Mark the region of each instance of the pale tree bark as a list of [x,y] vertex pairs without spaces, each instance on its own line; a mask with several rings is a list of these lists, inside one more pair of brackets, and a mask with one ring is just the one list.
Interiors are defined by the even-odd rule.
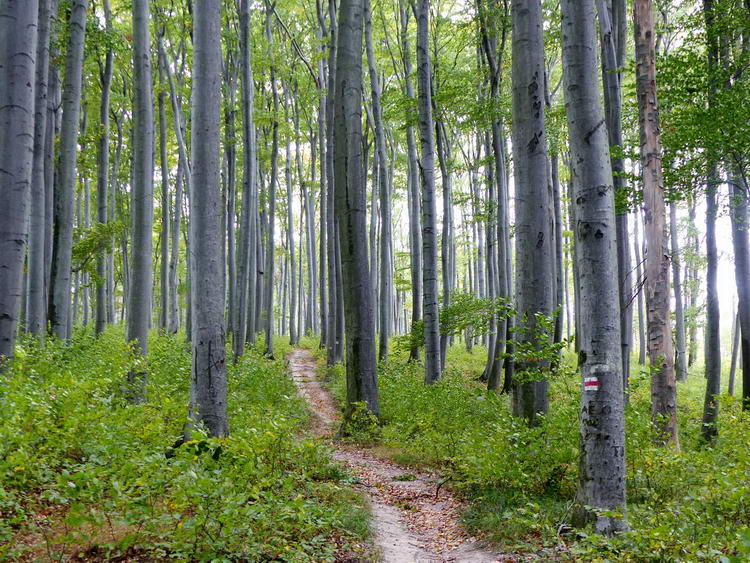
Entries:
[[[99,112],[99,119],[100,135],[97,146],[97,221],[102,224],[106,224],[112,218],[108,217],[109,204],[109,149],[110,127],[110,91],[113,72],[113,49],[108,46],[103,63],[99,62],[99,71],[101,94]],[[106,254],[97,257],[97,274],[98,278],[96,289],[96,312],[95,329],[97,334],[101,334],[107,324],[107,295],[109,288],[107,282],[108,271]],[[104,0],[105,25],[107,30],[111,30],[112,18],[109,0]]]
[[62,99],[62,117],[60,141],[59,182],[55,187],[60,192],[55,197],[55,216],[51,279],[50,300],[48,316],[53,332],[58,338],[65,339],[69,338],[69,323],[71,316],[71,280],[74,202],[76,178],[77,148],[80,118],[82,77],[86,20],[89,0],[73,0],[70,10],[69,28]]
[[211,436],[224,436],[228,434],[224,314],[225,291],[222,273],[224,269],[221,250],[224,230],[219,174],[220,170],[219,138],[220,134],[221,70],[220,27],[220,0],[195,0],[193,7],[193,25],[194,33],[192,107],[192,190],[190,194],[190,237],[191,301],[194,318],[192,324],[192,372],[190,417],[194,422],[203,422]]
[[347,400],[347,413],[351,414],[356,402],[364,402],[368,410],[376,416],[380,414],[378,391],[373,308],[369,278],[366,241],[366,197],[362,175],[361,135],[362,95],[362,41],[363,11],[362,0],[342,0],[339,13],[336,65],[334,126],[335,124],[335,141],[334,148],[336,211],[338,218],[344,293],[346,332]]
[[592,0],[561,0],[564,81],[574,189],[576,259],[578,266],[577,297],[581,302],[579,345],[579,364],[583,384],[581,414],[581,451],[578,489],[576,497],[577,508],[573,522],[579,525],[594,519],[596,532],[608,535],[627,530],[627,520],[604,512],[625,512],[625,428],[619,311],[618,278],[610,274],[617,271],[617,230],[613,181],[606,130],[600,126],[604,121],[596,75],[597,66],[595,13]]
[[[411,321],[412,327],[422,319],[422,243],[420,219],[421,211],[421,200],[419,192],[419,179],[416,143],[411,114],[407,114],[407,155],[408,159],[407,178],[409,230],[410,265],[412,288],[412,312]],[[414,88],[412,78],[412,66],[411,45],[408,34],[409,18],[409,12],[406,6],[406,0],[399,0],[400,28],[400,37],[404,70],[404,92],[409,100],[415,100]],[[412,346],[410,350],[410,360],[415,361],[419,359],[419,346]]]
[[27,310],[26,319],[26,330],[43,344],[46,333],[47,317],[47,297],[45,246],[47,225],[46,208],[45,155],[47,128],[54,129],[53,120],[48,121],[48,82],[50,51],[50,34],[52,22],[52,15],[56,14],[57,2],[52,0],[40,0],[38,8],[38,35],[36,55],[33,156],[29,216]]
[[381,94],[381,87],[378,75],[372,39],[372,13],[370,0],[364,0],[365,10],[365,37],[371,92],[373,123],[376,148],[375,153],[376,165],[378,169],[378,183],[377,188],[380,201],[380,270],[378,311],[379,309],[379,357],[381,361],[386,359],[388,355],[390,334],[392,321],[393,293],[393,266],[392,257],[390,253],[392,228],[390,191],[386,150],[386,138],[383,121],[383,112],[380,98]]
[[[617,193],[624,193],[627,189],[624,174],[624,160],[621,155],[623,143],[622,128],[622,72],[625,65],[627,20],[625,0],[597,0],[602,61],[602,76],[604,95],[605,118],[611,152],[611,162],[614,186]],[[627,389],[628,378],[630,370],[630,357],[632,345],[632,288],[628,222],[627,210],[621,210],[617,215],[617,244],[620,316],[620,334],[621,338],[624,388]]]
[[167,130],[166,99],[167,93],[164,87],[164,69],[159,56],[159,79],[160,87],[158,97],[159,123],[159,148],[161,180],[161,227],[160,250],[160,291],[159,328],[164,331],[168,329],[169,321],[170,294],[169,275],[169,254],[171,222],[170,218],[169,165],[167,151]]
[[678,232],[676,203],[670,202],[669,206],[670,216],[670,234],[673,290],[675,302],[675,343],[676,347],[675,364],[676,377],[678,381],[686,381],[688,377],[688,371],[686,347],[685,314],[683,302],[683,291],[681,275],[681,261]]
[[[149,27],[149,0],[133,0],[134,89],[133,180],[131,206],[132,228],[132,261],[128,300],[127,337],[128,342],[135,342],[137,352],[145,356],[148,352],[148,332],[150,327],[153,276],[152,265],[154,147],[154,106],[151,61],[151,49]],[[134,385],[133,399],[137,401],[143,400],[145,394],[146,374],[131,372],[128,377],[130,383]]]
[[[274,357],[273,339],[274,329],[274,300],[273,296],[275,264],[275,228],[278,158],[278,127],[279,99],[275,74],[275,67],[273,62],[270,67],[270,76],[273,105],[271,164],[269,183],[268,212],[268,225],[266,259],[264,271],[265,290],[264,301],[264,309],[266,313],[265,326],[265,352],[270,358]],[[271,25],[271,9],[269,4],[267,10],[265,24],[265,32],[271,60],[273,56],[273,35]]]
[[[289,325],[290,344],[296,347],[299,343],[297,320],[297,275],[296,252],[294,237],[293,194],[291,139],[291,135],[287,132],[285,144],[285,157],[286,219],[289,266]],[[285,121],[289,124],[289,108],[291,104],[288,85],[284,83],[284,113]]]
[[417,26],[417,65],[418,103],[421,156],[419,163],[422,191],[422,220],[423,264],[422,269],[425,358],[425,382],[431,384],[439,380],[442,374],[440,347],[440,329],[438,299],[437,242],[437,228],[434,169],[435,165],[434,123],[432,115],[431,70],[429,47],[429,0],[418,0],[416,12]]
[[669,270],[669,251],[663,178],[661,164],[661,139],[657,101],[655,54],[655,37],[653,17],[653,0],[634,0],[634,26],[636,53],[636,85],[639,113],[640,144],[645,220],[644,234],[647,247],[645,271],[648,346],[651,371],[652,420],[657,429],[658,442],[678,444],[676,387],[670,313]]
[[35,131],[34,126],[37,43],[39,8],[37,0],[6,0],[0,6],[0,191],[3,195],[4,203],[0,209],[0,362],[13,356],[23,288],[23,271],[28,233],[29,201],[31,186]]
[[[732,344],[730,366],[730,371],[728,381],[728,394],[734,397],[737,362],[739,353],[740,328],[739,325],[739,315],[735,313],[734,317],[732,331]],[[713,390],[709,391],[714,398],[720,391],[720,386],[718,386],[718,390]]]
[[[552,335],[538,334],[537,315],[551,316],[553,303],[553,255],[554,251],[553,214],[548,168],[544,110],[544,82],[545,78],[542,10],[540,0],[512,0],[513,46],[512,68],[513,84],[513,151],[515,172],[516,230],[516,307],[518,316],[516,337],[519,342],[533,342],[542,347],[550,340]],[[515,416],[523,416],[531,425],[538,422],[537,415],[548,412],[547,379],[513,383],[513,411]],[[518,364],[518,370],[544,370],[548,368],[548,360]]]
[[224,196],[225,200],[226,247],[227,279],[228,292],[227,299],[229,305],[227,313],[227,332],[232,334],[232,341],[238,340],[244,343],[244,332],[240,333],[235,326],[235,319],[232,310],[237,290],[237,264],[235,220],[237,196],[236,177],[237,146],[236,141],[236,95],[239,67],[236,63],[236,57],[233,49],[227,49],[224,72],[224,83],[227,94],[227,99],[224,105],[224,154],[225,172],[224,176],[225,184]]
[[750,281],[750,235],[748,231],[748,187],[739,172],[734,170],[729,182],[730,190],[730,213],[732,228],[732,240],[733,244],[735,273],[738,301],[738,309],[740,329],[740,365],[742,373],[743,389],[742,398],[743,410],[750,410]]
[[645,365],[646,359],[645,315],[643,290],[640,285],[643,283],[643,268],[641,250],[641,242],[639,234],[639,226],[641,223],[641,213],[637,210],[634,222],[634,252],[636,263],[636,277],[638,285],[636,289],[637,293],[638,317],[639,351],[639,365]]
[[[254,87],[250,39],[250,0],[240,0],[240,74],[242,97],[243,174],[242,206],[238,256],[237,281],[234,309],[234,322],[235,338],[233,342],[233,350],[235,361],[242,355],[248,332],[248,326],[254,310],[257,272],[255,245],[256,241],[254,217],[257,212],[257,186],[256,179],[257,169],[255,157],[255,129],[253,117],[255,92]],[[255,334],[253,329],[251,342],[254,346]],[[249,301],[253,302],[251,307]]]
[[325,347],[328,341],[327,332],[328,317],[327,246],[328,228],[327,224],[328,190],[327,183],[328,173],[326,114],[328,102],[326,90],[322,86],[326,84],[325,63],[323,38],[326,36],[325,17],[320,0],[316,0],[316,5],[319,25],[317,31],[316,38],[321,44],[321,53],[318,60],[317,71],[319,93],[319,99],[317,121],[320,158],[320,195],[319,226],[320,230],[319,243],[319,288],[320,310],[320,348]]

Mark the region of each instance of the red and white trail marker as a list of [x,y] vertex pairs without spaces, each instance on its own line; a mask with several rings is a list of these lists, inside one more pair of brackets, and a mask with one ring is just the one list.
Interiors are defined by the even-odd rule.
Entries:
[[597,391],[599,388],[599,381],[597,377],[584,377],[584,391]]

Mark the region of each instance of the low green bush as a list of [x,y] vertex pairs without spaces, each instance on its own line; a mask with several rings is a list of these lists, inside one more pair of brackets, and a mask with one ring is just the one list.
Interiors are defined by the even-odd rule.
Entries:
[[[236,365],[229,368],[230,438],[209,440],[198,428],[192,440],[173,450],[173,457],[165,455],[180,435],[185,420],[190,372],[190,351],[183,338],[152,334],[146,367],[149,375],[146,403],[130,405],[122,382],[139,361],[124,341],[124,331],[116,326],[95,339],[90,332],[80,331],[67,346],[53,340],[43,350],[30,341],[20,342],[18,355],[0,379],[0,560],[24,557],[57,559],[77,555],[85,559],[126,557],[216,561],[234,560],[333,561],[344,552],[362,552],[367,533],[367,518],[360,499],[346,485],[347,476],[332,461],[325,445],[301,437],[308,411],[285,372],[283,361],[269,361],[251,351]],[[286,350],[279,338],[278,352]]]

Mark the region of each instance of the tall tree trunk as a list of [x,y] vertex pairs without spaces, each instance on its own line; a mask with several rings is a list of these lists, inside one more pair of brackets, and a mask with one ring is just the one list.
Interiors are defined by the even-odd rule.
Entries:
[[[409,230],[410,265],[412,288],[412,310],[411,323],[412,327],[422,319],[422,243],[420,219],[421,209],[421,198],[419,192],[419,169],[417,161],[417,151],[413,125],[409,119],[406,132],[407,138],[407,155],[408,159],[407,178]],[[405,95],[411,100],[416,99],[412,80],[412,62],[410,44],[408,33],[409,19],[409,12],[406,7],[406,0],[399,0],[400,26],[400,35],[404,72],[404,85]],[[410,350],[410,360],[415,361],[419,360],[419,346],[413,345]]]
[[[148,0],[133,0],[134,87],[133,175],[132,204],[131,208],[132,226],[132,267],[128,299],[127,341],[135,341],[138,353],[145,356],[148,352],[148,332],[150,327],[151,315],[153,275],[152,266],[154,140],[154,105],[152,84],[149,4]],[[128,377],[130,383],[134,385],[132,392],[134,401],[142,401],[145,395],[146,373],[131,372]]]
[[730,212],[732,228],[732,238],[734,253],[735,274],[738,300],[738,309],[740,325],[740,343],[743,390],[742,398],[743,410],[750,410],[750,236],[748,232],[748,186],[744,183],[740,173],[735,170],[729,182],[730,188]]
[[86,20],[89,0],[73,0],[70,9],[69,28],[62,100],[62,118],[60,144],[60,180],[55,189],[60,191],[55,197],[55,216],[50,298],[48,317],[54,333],[58,338],[65,339],[69,338],[69,323],[71,316],[71,278],[73,231],[73,219],[78,137],[80,119],[82,78]]
[[[734,396],[737,363],[739,352],[740,331],[739,320],[739,315],[735,314],[733,319],[732,336],[732,346],[731,353],[730,370],[728,382],[728,393],[730,396]],[[712,398],[709,400],[715,403],[715,397],[720,391],[720,385],[718,390],[712,389],[710,393]]]
[[327,332],[328,328],[328,265],[327,261],[328,251],[328,225],[327,221],[329,194],[328,180],[327,129],[326,125],[328,100],[327,90],[322,87],[326,84],[325,65],[325,46],[322,40],[326,34],[325,25],[325,17],[320,0],[316,0],[316,4],[319,24],[316,37],[321,44],[321,53],[318,60],[317,72],[319,93],[319,100],[317,120],[320,158],[320,195],[319,226],[320,230],[319,245],[319,287],[320,309],[320,348],[326,347],[328,340]]
[[0,363],[14,355],[15,340],[23,292],[23,273],[27,241],[35,134],[34,116],[36,103],[35,88],[36,82],[37,38],[39,7],[37,0],[6,0],[0,6],[0,171],[0,190],[4,200],[0,213]]
[[[299,343],[297,320],[297,275],[296,252],[294,238],[293,196],[291,135],[287,133],[285,145],[285,174],[287,215],[286,219],[289,265],[289,288],[290,292],[289,309],[289,326],[290,344],[296,347]],[[289,108],[291,104],[288,85],[284,84],[284,113],[285,121],[289,124]]]
[[678,236],[677,216],[676,205],[673,201],[669,203],[670,216],[670,228],[671,250],[672,273],[674,297],[675,301],[675,342],[676,346],[675,365],[676,377],[678,381],[687,381],[688,373],[686,346],[685,313],[683,302],[683,290],[681,276],[681,259]]
[[169,323],[168,332],[175,335],[178,332],[180,324],[180,314],[178,288],[179,239],[180,240],[182,199],[183,185],[185,172],[182,165],[178,163],[177,171],[175,179],[175,191],[171,231],[169,274],[169,295],[170,299],[169,310]]
[[[454,254],[453,199],[452,174],[450,161],[451,157],[450,143],[447,137],[447,131],[443,121],[439,120],[435,123],[436,135],[436,145],[439,165],[441,173],[443,197],[443,226],[441,243],[441,257],[443,292],[443,307],[449,306],[454,288],[455,279],[453,258]],[[447,350],[450,340],[449,335],[443,334],[441,338],[441,366],[444,366]]]
[[579,342],[579,362],[583,385],[581,413],[581,452],[575,521],[579,525],[594,519],[596,532],[608,535],[627,530],[627,519],[610,515],[607,511],[623,512],[625,507],[625,426],[619,314],[618,279],[601,273],[617,271],[617,230],[613,181],[606,131],[600,127],[604,120],[596,77],[597,57],[594,49],[596,29],[594,8],[592,0],[561,0],[564,77],[574,190],[576,258],[579,270],[577,294],[582,303]]
[[[542,10],[540,0],[512,0],[513,46],[512,69],[513,77],[513,152],[515,169],[516,233],[516,287],[518,322],[516,337],[520,343],[533,343],[544,348],[553,335],[541,334],[536,317],[540,314],[548,317],[552,314],[553,298],[553,277],[552,270],[554,246],[551,189],[548,183],[548,167],[544,109],[544,82],[545,78]],[[537,424],[537,415],[548,412],[547,381],[545,377],[534,381],[513,383],[515,416],[522,416],[531,424]],[[539,378],[548,367],[548,361],[526,361],[518,365],[519,371],[542,372],[535,375]]]
[[169,166],[167,154],[167,130],[166,99],[167,93],[164,87],[164,69],[159,56],[159,79],[160,87],[158,97],[159,119],[159,146],[161,177],[161,227],[160,250],[160,293],[159,326],[161,330],[166,331],[169,323],[169,305],[170,301],[169,270],[170,218],[169,171]]
[[48,119],[48,81],[50,54],[50,38],[52,22],[52,14],[56,15],[57,4],[56,0],[40,0],[38,8],[38,37],[36,53],[33,154],[29,216],[28,263],[28,278],[26,328],[31,335],[44,342],[47,322],[47,310],[45,264],[45,247],[47,222],[46,211],[45,152],[48,129],[54,129],[54,121]]
[[651,381],[652,419],[658,433],[657,440],[663,443],[671,442],[678,445],[677,422],[676,388],[670,314],[669,269],[669,250],[661,159],[661,143],[656,89],[655,36],[653,17],[653,0],[634,0],[634,28],[636,52],[636,89],[638,98],[642,177],[644,192],[645,226],[644,231],[647,248],[645,275],[649,356],[652,376]]
[[257,276],[255,223],[254,219],[257,212],[257,186],[256,179],[257,169],[255,155],[255,129],[253,117],[255,92],[254,88],[250,40],[250,0],[240,0],[240,40],[242,107],[242,132],[244,148],[243,155],[243,189],[236,291],[235,295],[233,328],[235,332],[233,343],[233,350],[235,361],[242,355],[248,333],[252,334],[250,341],[254,345],[255,330],[248,331],[248,325],[253,324],[252,319],[255,306],[255,292]]
[[193,314],[191,405],[190,419],[204,423],[211,436],[224,436],[228,434],[224,315],[225,294],[221,248],[224,230],[219,174],[221,70],[220,25],[220,0],[195,0],[193,6],[194,47],[193,56],[192,122],[192,187],[201,186],[190,193],[190,240],[191,298]]
[[429,48],[429,0],[417,0],[417,71],[419,122],[421,149],[421,158],[419,163],[422,189],[423,289],[424,334],[425,352],[425,382],[431,384],[440,379],[442,372],[440,349],[440,329],[438,299],[437,244],[437,228],[434,169],[435,159],[434,124],[432,114],[431,71]]
[[641,223],[641,213],[637,210],[634,222],[634,251],[636,262],[636,276],[638,285],[636,288],[637,294],[638,316],[639,352],[639,365],[645,365],[646,357],[645,313],[644,306],[644,298],[642,286],[645,282],[643,276],[643,269],[641,250],[641,241],[639,235],[639,226]]
[[369,279],[366,242],[366,196],[362,179],[361,130],[362,100],[362,35],[363,13],[362,0],[342,0],[339,13],[338,41],[336,61],[335,102],[335,142],[334,147],[336,210],[338,218],[346,323],[347,414],[352,414],[356,402],[365,402],[369,411],[376,416],[380,414],[378,391],[373,309]]
[[381,102],[380,98],[381,92],[373,46],[372,35],[372,13],[370,0],[364,0],[365,10],[365,37],[371,92],[373,120],[376,147],[375,154],[376,164],[378,168],[378,190],[380,201],[380,223],[381,227],[380,246],[380,269],[379,292],[379,360],[384,360],[388,357],[390,331],[392,322],[393,266],[390,253],[392,226],[390,190],[386,156],[386,143]]
[[[614,186],[617,193],[622,194],[627,190],[624,172],[624,160],[621,155],[621,149],[623,145],[622,128],[622,70],[625,65],[627,20],[625,0],[597,0],[602,58],[602,75],[604,90],[605,120],[607,126]],[[622,370],[624,389],[627,389],[632,341],[632,314],[631,299],[632,289],[627,208],[617,212],[617,245],[620,315],[620,330],[622,353]]]

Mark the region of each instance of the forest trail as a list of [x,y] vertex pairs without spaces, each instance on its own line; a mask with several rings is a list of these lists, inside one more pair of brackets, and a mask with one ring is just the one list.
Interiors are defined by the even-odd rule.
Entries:
[[[515,557],[505,554],[495,554],[479,546],[474,538],[468,536],[459,523],[459,517],[465,505],[448,490],[441,488],[436,496],[439,481],[436,476],[406,468],[391,461],[376,457],[363,448],[333,442],[335,459],[345,465],[359,480],[357,487],[367,498],[370,506],[375,542],[381,553],[382,561],[389,563],[426,563],[519,561]],[[296,348],[288,356],[288,368],[300,393],[310,404],[313,417],[312,433],[319,438],[332,439],[338,429],[340,416],[330,393],[318,378],[316,362],[308,350]]]

